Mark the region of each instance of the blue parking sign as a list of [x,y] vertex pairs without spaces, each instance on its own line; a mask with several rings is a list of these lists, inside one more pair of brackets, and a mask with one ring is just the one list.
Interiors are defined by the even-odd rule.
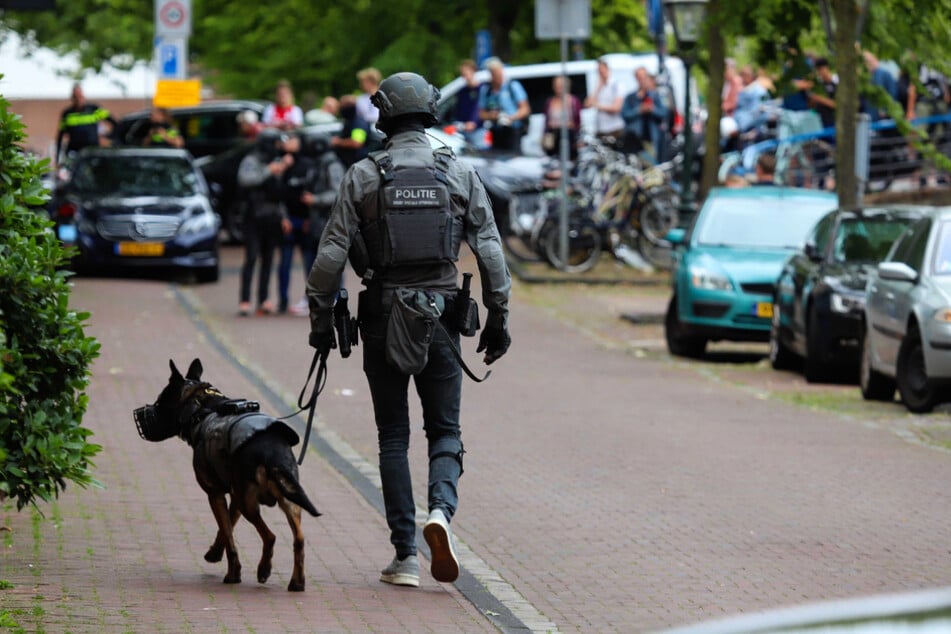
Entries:
[[159,73],[164,77],[177,77],[179,64],[178,47],[173,43],[171,44],[162,44],[160,48],[160,56],[159,54],[161,72]]
[[484,61],[485,61],[492,56],[492,48],[491,33],[487,30],[479,30],[476,34],[475,55],[474,55],[477,68],[481,68]]

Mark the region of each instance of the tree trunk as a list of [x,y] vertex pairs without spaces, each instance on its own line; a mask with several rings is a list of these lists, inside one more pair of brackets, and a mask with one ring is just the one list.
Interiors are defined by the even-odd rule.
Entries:
[[709,59],[708,76],[709,80],[706,97],[708,115],[705,131],[705,150],[699,198],[702,200],[708,190],[718,184],[718,174],[720,163],[720,122],[722,115],[722,92],[724,80],[725,41],[719,23],[720,12],[724,9],[722,0],[711,0],[707,8],[707,18],[706,40]]
[[859,103],[858,92],[858,55],[855,34],[856,22],[858,18],[856,0],[832,0],[835,23],[835,65],[839,78],[839,83],[836,93],[836,186],[840,207],[853,208],[858,204],[858,180],[855,174],[855,148],[857,115]]

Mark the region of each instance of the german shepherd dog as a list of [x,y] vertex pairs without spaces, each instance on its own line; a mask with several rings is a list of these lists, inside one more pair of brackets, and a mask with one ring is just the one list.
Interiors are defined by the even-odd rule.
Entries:
[[[273,506],[277,504],[286,515],[293,533],[294,567],[288,591],[303,591],[305,587],[304,566],[304,537],[301,527],[301,507],[315,517],[320,515],[300,485],[298,467],[290,448],[298,442],[297,433],[283,422],[256,412],[257,407],[234,408],[248,402],[229,399],[208,383],[201,380],[203,369],[199,359],[194,359],[184,377],[170,359],[171,376],[154,405],[138,408],[135,412],[136,424],[143,439],[157,441],[178,435],[193,448],[193,465],[197,481],[206,494],[218,526],[217,537],[204,556],[207,562],[219,562],[226,552],[228,568],[223,583],[241,583],[241,568],[233,534],[234,525],[242,515],[255,526],[263,542],[263,550],[257,571],[258,582],[265,583],[270,575],[275,537],[261,517],[260,505]],[[230,494],[230,506],[226,498]]]

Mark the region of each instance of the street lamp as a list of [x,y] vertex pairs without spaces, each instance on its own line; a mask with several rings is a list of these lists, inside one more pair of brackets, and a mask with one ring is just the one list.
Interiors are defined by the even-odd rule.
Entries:
[[666,16],[672,25],[679,52],[685,68],[684,136],[684,161],[682,167],[681,220],[692,217],[694,211],[693,204],[692,177],[694,152],[691,113],[690,68],[694,60],[695,49],[701,35],[708,0],[662,0]]

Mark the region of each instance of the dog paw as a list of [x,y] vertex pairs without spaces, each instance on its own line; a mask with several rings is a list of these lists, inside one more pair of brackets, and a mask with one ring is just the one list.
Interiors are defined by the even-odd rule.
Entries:
[[237,584],[241,583],[241,579],[240,574],[233,575],[229,574],[224,577],[223,583],[228,584]]
[[303,592],[305,589],[305,583],[303,580],[297,581],[292,579],[289,584],[287,590],[294,592]]
[[205,561],[212,563],[216,563],[222,560],[224,551],[224,547],[217,547],[213,545],[209,549],[204,556]]
[[271,573],[271,565],[263,566],[265,565],[259,565],[257,572],[257,579],[259,583],[266,583]]

